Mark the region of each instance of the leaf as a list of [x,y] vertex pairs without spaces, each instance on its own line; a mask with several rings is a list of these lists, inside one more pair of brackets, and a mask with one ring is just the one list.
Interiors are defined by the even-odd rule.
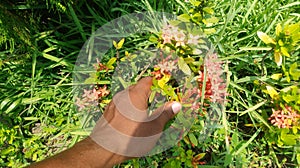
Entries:
[[292,102],[293,101],[297,101],[298,99],[298,97],[297,96],[287,95],[283,95],[283,97],[282,97],[285,102],[288,103]]
[[263,101],[251,107],[250,107],[245,111],[240,114],[240,116],[241,116],[249,112],[254,111],[261,107],[262,106],[266,103],[266,99],[265,101]]
[[272,99],[277,99],[278,95],[278,92],[271,86],[266,86],[268,94],[269,94]]
[[276,36],[279,36],[282,31],[282,26],[279,24],[277,24],[275,32],[276,32]]
[[116,41],[113,41],[113,44],[115,48],[117,48],[117,44]]
[[268,51],[272,49],[271,47],[240,47],[240,50],[244,51],[251,50],[261,51],[264,50]]
[[257,34],[260,39],[266,44],[268,45],[269,44],[274,44],[275,45],[276,44],[274,40],[275,39],[273,39],[265,33],[260,31],[258,31]]
[[282,57],[280,52],[276,52],[275,50],[274,55],[274,60],[277,65],[277,66],[281,66],[282,62]]
[[169,75],[165,75],[159,80],[158,81],[158,85],[160,88],[164,88],[165,84],[169,81],[171,76]]
[[289,134],[286,134],[285,131],[281,131],[281,139],[284,143],[286,145],[295,145],[296,143],[297,136]]
[[128,88],[126,87],[130,86],[130,82],[128,82],[124,81],[121,77],[118,77],[118,79],[122,85],[123,87],[124,88]]
[[154,43],[158,42],[158,38],[156,36],[152,35],[149,37],[149,41],[151,42],[155,42]]
[[212,8],[208,7],[204,7],[203,10],[205,12],[212,15],[213,13],[214,15],[214,10]]
[[182,57],[179,57],[178,63],[179,69],[183,71],[186,75],[190,76],[191,75],[191,71],[189,67],[186,63]]
[[7,98],[3,100],[0,105],[0,110],[2,110],[6,105],[7,104],[12,100],[8,98]]
[[148,101],[149,99],[149,103],[152,103],[155,97],[157,92],[156,91],[152,91],[150,95]]
[[280,73],[275,73],[277,74],[273,74],[272,73],[271,78],[275,80],[279,80],[282,76],[282,74]]
[[190,140],[193,145],[197,146],[198,145],[198,141],[194,134],[193,133],[189,133],[188,135]]
[[285,56],[290,57],[290,53],[289,55],[288,50],[286,47],[280,47],[280,49],[281,53]]
[[294,63],[290,66],[289,73],[292,77],[294,79],[292,80],[298,81],[300,77],[300,70],[296,68],[298,67],[298,66],[296,62]]
[[198,7],[201,3],[201,2],[196,0],[191,0],[189,1],[193,6]]
[[6,110],[5,113],[9,113],[15,109],[21,102],[21,99],[19,99],[15,100]]
[[207,24],[212,23],[216,23],[220,20],[216,17],[210,17],[212,18],[205,19],[207,23]]
[[224,166],[228,166],[232,161],[233,157],[231,154],[227,153],[225,157],[224,164]]
[[122,38],[117,44],[116,41],[113,41],[113,43],[114,47],[118,50],[122,48],[123,44],[124,44],[125,38]]
[[214,28],[206,28],[208,29],[204,29],[204,34],[212,34],[216,32],[216,29]]
[[196,155],[193,157],[193,158],[198,161],[199,159],[200,161],[203,157],[204,159],[204,156],[207,154],[205,153],[200,153]]
[[107,65],[106,63],[107,68],[112,69],[114,69],[113,65],[116,61],[117,59],[114,57],[112,57],[107,63]]
[[195,62],[195,59],[191,57],[186,57],[188,58],[184,58],[184,60],[187,64]]
[[286,35],[292,35],[293,37],[294,34],[298,34],[300,30],[300,22],[286,26],[286,28],[284,30]]
[[117,45],[117,49],[121,49],[124,43],[125,39],[126,38],[122,38]]
[[183,22],[189,22],[191,18],[188,14],[182,14],[178,16],[177,15],[177,19]]

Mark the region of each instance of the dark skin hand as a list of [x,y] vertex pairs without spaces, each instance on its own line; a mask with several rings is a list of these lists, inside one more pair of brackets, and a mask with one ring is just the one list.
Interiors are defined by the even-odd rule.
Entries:
[[[108,168],[132,158],[146,155],[155,145],[166,123],[176,115],[181,110],[181,105],[177,102],[168,102],[163,106],[157,109],[150,118],[147,114],[148,100],[151,91],[152,79],[150,76],[142,79],[136,84],[131,86],[125,90],[116,94],[105,110],[104,115],[100,118],[90,136],[77,143],[72,147],[54,156],[29,166],[31,168],[61,168],[77,168],[81,167],[100,168]],[[138,139],[140,137],[151,137],[144,141]],[[130,102],[125,108],[122,104]],[[131,116],[141,116],[137,118]],[[138,137],[136,141],[134,137]]]

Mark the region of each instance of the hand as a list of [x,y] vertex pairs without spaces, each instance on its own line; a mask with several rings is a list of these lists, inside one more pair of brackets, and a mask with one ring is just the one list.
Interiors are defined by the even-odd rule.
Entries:
[[146,155],[155,145],[160,136],[165,125],[181,109],[181,105],[176,102],[168,102],[159,108],[150,116],[148,116],[147,107],[148,109],[148,99],[151,92],[152,78],[148,77],[142,79],[136,84],[116,94],[111,102],[107,107],[101,119],[97,123],[90,137],[101,146],[114,153],[129,157],[140,157]]
[[180,111],[181,105],[177,102],[168,102],[163,106],[159,108],[149,117],[147,113],[148,99],[151,92],[152,79],[150,76],[142,79],[136,84],[116,94],[108,106],[107,106],[103,115],[99,120],[93,130],[90,136],[76,144],[71,148],[55,156],[38,163],[30,166],[31,167],[63,167],[67,168],[84,167],[111,167],[114,165],[129,159],[146,155],[155,145],[160,136],[165,125],[174,115]]

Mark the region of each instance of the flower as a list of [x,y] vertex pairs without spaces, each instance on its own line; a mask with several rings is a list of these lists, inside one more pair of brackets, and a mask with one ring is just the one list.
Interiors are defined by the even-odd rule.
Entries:
[[295,125],[297,125],[300,118],[300,115],[296,112],[298,111],[294,110],[289,106],[285,106],[285,108],[284,109],[280,108],[281,109],[276,110],[272,108],[272,110],[273,114],[271,115],[269,119],[274,126],[278,126],[278,128],[290,128]]
[[174,34],[174,38],[176,41],[176,46],[184,46],[185,44],[185,40],[186,36],[182,30],[180,31],[173,32]]
[[94,68],[97,72],[104,70],[106,70],[106,73],[108,71],[108,67],[105,65],[104,65],[101,63],[100,62],[98,58],[96,58],[97,62],[96,64],[93,64]]
[[183,30],[179,30],[179,28],[171,25],[169,24],[168,24],[164,26],[162,30],[162,34],[163,44],[172,43],[172,39],[173,40],[176,42],[176,46],[184,46],[185,44],[185,40],[186,36]]
[[162,30],[162,32],[163,44],[170,43],[171,43],[171,41],[173,38],[174,37],[173,34],[174,31],[177,30],[177,27],[175,27],[171,25],[168,24],[164,26]]
[[195,35],[189,34],[189,38],[188,39],[187,44],[192,44],[197,45],[200,37],[199,35],[193,36]]
[[[222,77],[223,72],[222,67],[222,62],[218,60],[217,55],[218,54],[209,54],[205,57],[204,61],[204,65],[206,69],[207,73],[206,80],[206,86],[204,96],[205,94],[205,98],[209,99],[211,102],[224,103],[226,95],[226,84],[223,78]],[[199,91],[200,97],[202,94],[202,84],[204,79],[203,70],[201,70],[200,69],[198,78],[199,86]]]
[[171,75],[171,72],[177,69],[176,62],[177,64],[177,60],[170,60],[171,56],[170,54],[169,56],[164,59],[156,65],[153,67],[155,67],[155,71],[154,72],[150,72],[154,75],[155,79],[159,80],[165,75]]
[[81,97],[82,97],[81,100],[78,96],[76,99],[75,105],[77,106],[79,111],[80,111],[88,107],[90,107],[98,105],[99,100],[104,97],[108,95],[110,93],[107,89],[107,86],[105,85],[102,87],[94,88],[91,90],[84,89],[83,92],[84,92]]

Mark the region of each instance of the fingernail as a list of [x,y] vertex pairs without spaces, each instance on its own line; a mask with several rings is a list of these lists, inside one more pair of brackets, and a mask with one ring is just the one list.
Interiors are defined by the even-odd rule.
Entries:
[[182,107],[180,103],[176,102],[175,101],[172,105],[172,109],[174,114],[178,114],[176,113],[180,112],[181,108]]

